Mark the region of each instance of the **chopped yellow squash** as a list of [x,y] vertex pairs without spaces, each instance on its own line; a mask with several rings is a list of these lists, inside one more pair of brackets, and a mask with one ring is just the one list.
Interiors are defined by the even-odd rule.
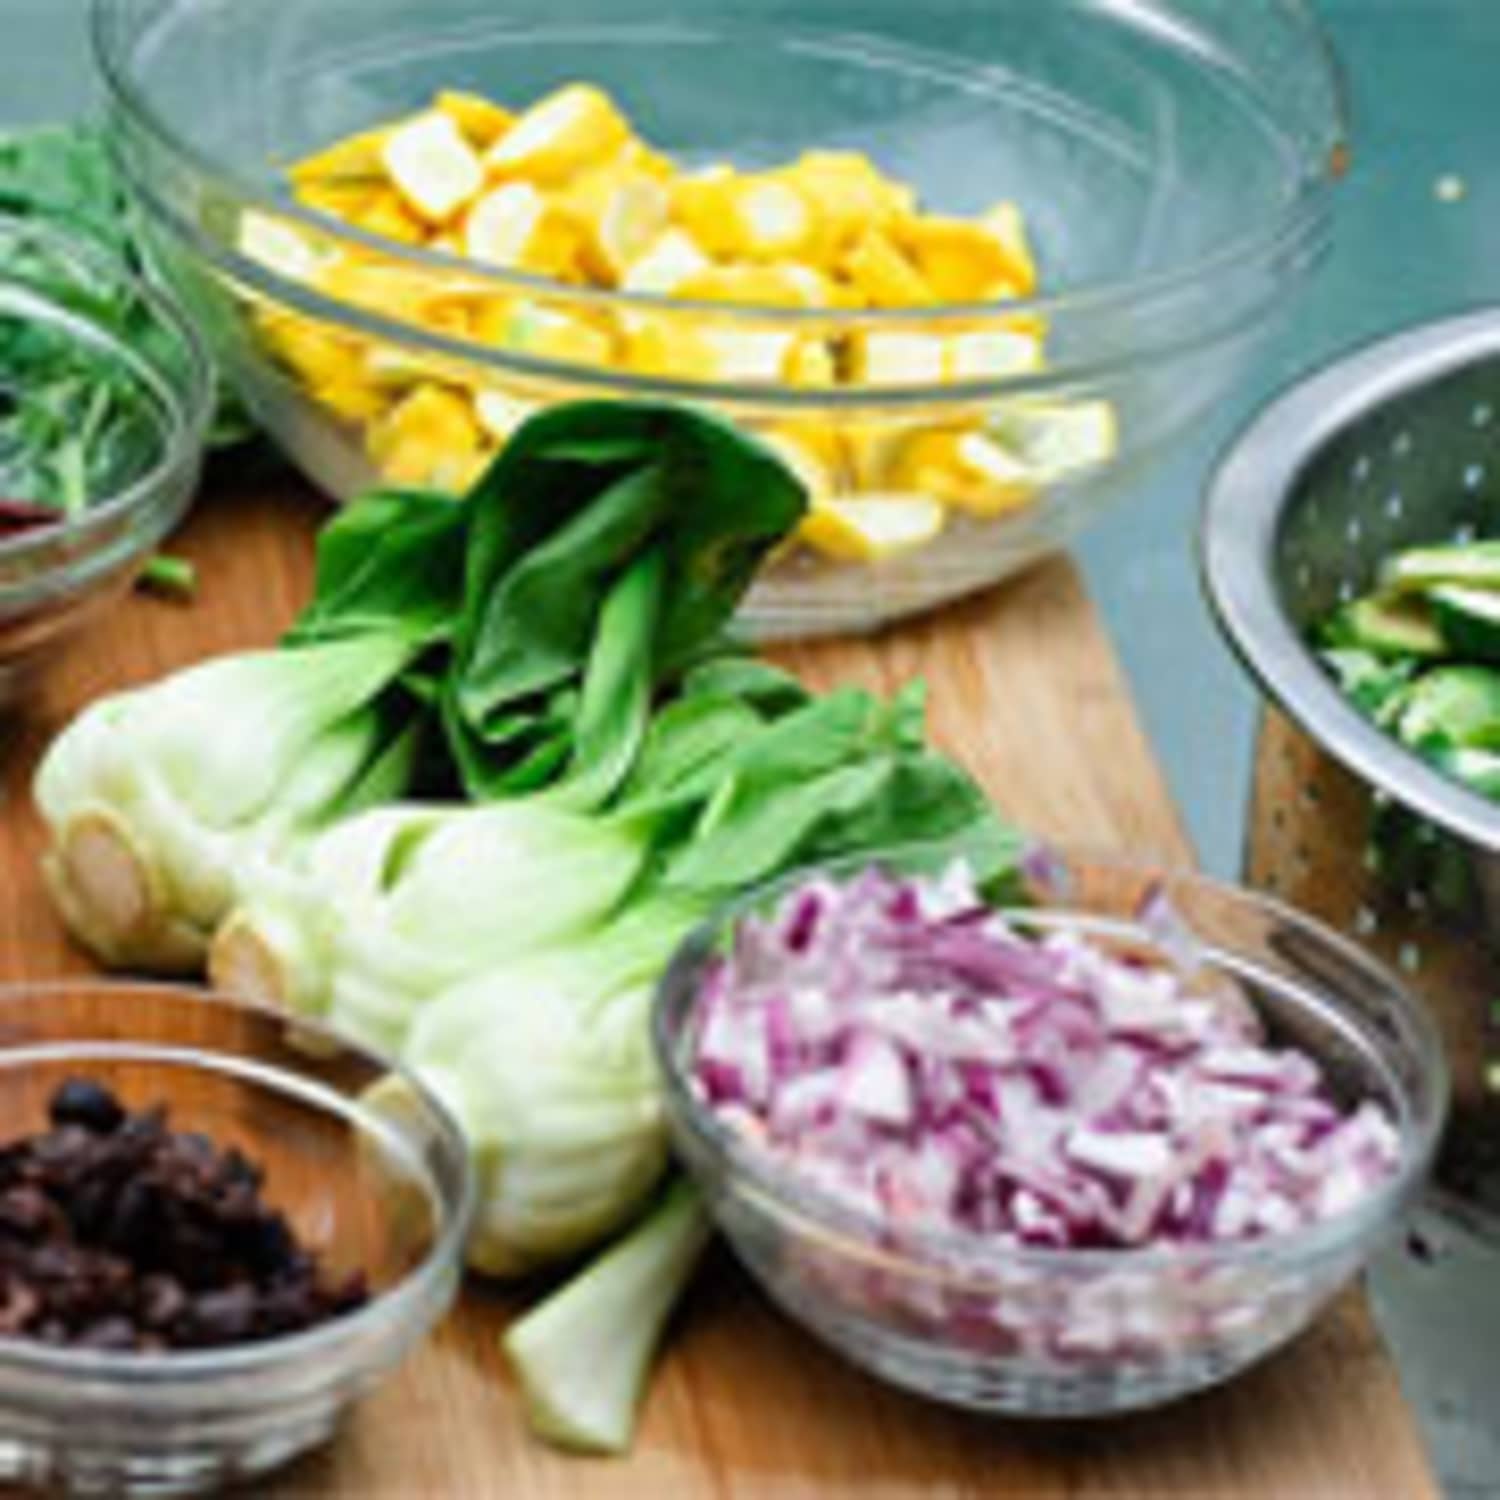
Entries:
[[434,109],[390,131],[381,148],[381,160],[393,185],[407,205],[423,220],[438,225],[446,223],[477,196],[486,181],[479,156],[450,116]]
[[485,167],[497,177],[524,178],[540,183],[554,183],[614,153],[629,137],[629,124],[606,94],[590,84],[571,83],[551,93],[520,115],[485,154]]
[[946,515],[943,505],[926,493],[890,493],[831,499],[813,507],[801,525],[801,538],[805,543],[831,559],[852,562],[878,562],[920,548],[935,539],[944,529]]
[[481,449],[481,432],[470,401],[454,391],[432,383],[419,386],[368,430],[368,451],[385,479],[392,483],[457,488],[457,484],[442,484],[442,480],[468,471]]
[[[751,171],[723,163],[686,169],[639,138],[618,104],[594,84],[570,82],[516,113],[474,91],[443,89],[423,112],[344,139],[290,169],[292,193],[302,205],[382,239],[560,283],[558,297],[508,289],[490,273],[440,272],[270,216],[245,215],[239,236],[243,253],[338,300],[427,330],[502,348],[560,366],[610,367],[686,384],[887,391],[1022,380],[1045,369],[1046,322],[1023,301],[1038,290],[1037,261],[1021,209],[1006,201],[971,219],[925,213],[912,190],[857,151],[810,151],[785,164]],[[762,436],[802,479],[812,502],[799,541],[827,558],[870,563],[931,542],[953,512],[992,517],[1028,503],[1046,486],[1115,454],[1115,411],[1103,401],[1043,402],[1028,395],[990,402],[988,413],[937,425],[922,416],[853,412],[838,419],[786,419],[762,428]],[[372,457],[389,482],[465,488],[543,400],[458,360],[333,333],[303,317],[260,307],[254,315],[273,354],[337,418],[360,429]],[[579,285],[711,307],[585,302],[565,288]],[[1016,309],[965,314],[955,307],[1008,302]],[[868,312],[852,325],[819,313]]]
[[934,291],[916,266],[882,229],[872,228],[862,234],[841,262],[841,271],[871,308],[893,308],[930,306],[937,301]]
[[472,146],[481,151],[490,148],[515,121],[511,112],[482,96],[465,91],[445,90],[437,94],[434,104],[435,109],[451,118]]

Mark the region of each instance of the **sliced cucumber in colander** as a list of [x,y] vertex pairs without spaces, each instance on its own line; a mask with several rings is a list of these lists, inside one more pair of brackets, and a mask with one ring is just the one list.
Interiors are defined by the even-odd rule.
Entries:
[[1446,585],[1484,589],[1500,590],[1500,538],[1457,544],[1412,549],[1390,558],[1382,568],[1382,581],[1387,587],[1404,592],[1423,591]]
[[1446,654],[1450,644],[1431,611],[1422,600],[1369,596],[1355,601],[1341,609],[1330,623],[1326,632],[1329,645],[1361,648],[1381,656],[1410,656],[1436,658]]
[[1404,689],[1397,726],[1400,737],[1415,747],[1456,747],[1500,750],[1500,671],[1486,666],[1466,664],[1436,667]]
[[1486,798],[1500,801],[1500,754],[1490,750],[1456,747],[1451,747],[1431,753],[1429,758],[1438,768]]
[[1438,632],[1456,657],[1500,661],[1500,589],[1441,585],[1427,590]]

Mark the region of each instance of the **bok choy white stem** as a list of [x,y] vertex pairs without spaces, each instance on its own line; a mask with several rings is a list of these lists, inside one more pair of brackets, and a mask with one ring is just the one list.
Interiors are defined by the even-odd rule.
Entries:
[[148,687],[102,700],[87,710],[51,746],[36,777],[35,798],[54,839],[44,866],[54,893],[75,934],[107,964],[172,972],[200,965],[208,939],[236,899],[240,875],[260,856],[352,809],[398,796],[409,775],[416,737],[405,728],[393,733],[373,703],[409,661],[409,647],[388,637],[369,637],[301,650],[257,653],[215,659]]
[[532,1429],[561,1447],[608,1455],[625,1451],[630,1444],[649,1371],[666,1324],[709,1239],[710,1226],[698,1193],[685,1179],[678,1179],[636,1228],[512,1327],[502,1343],[521,1384]]

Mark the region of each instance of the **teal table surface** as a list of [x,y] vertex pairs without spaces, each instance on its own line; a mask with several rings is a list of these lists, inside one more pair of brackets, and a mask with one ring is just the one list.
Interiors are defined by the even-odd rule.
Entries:
[[[1107,518],[1078,548],[1095,597],[1113,633],[1152,738],[1206,866],[1226,876],[1239,870],[1258,701],[1220,640],[1200,595],[1194,559],[1196,518],[1203,485],[1217,452],[1268,393],[1348,347],[1409,324],[1500,298],[1500,0],[1323,0],[1321,8],[1346,66],[1354,102],[1354,167],[1343,189],[1336,249],[1250,381],[1198,431],[1146,494]],[[1421,1417],[1449,1495],[1500,1497],[1500,1257],[1478,1244],[1453,1242],[1438,1274],[1393,1251],[1374,1275],[1377,1311],[1394,1345],[1404,1384]],[[86,108],[92,96],[81,0],[0,0],[0,122],[19,123],[63,116]],[[1463,185],[1461,194],[1439,190],[1445,179]]]

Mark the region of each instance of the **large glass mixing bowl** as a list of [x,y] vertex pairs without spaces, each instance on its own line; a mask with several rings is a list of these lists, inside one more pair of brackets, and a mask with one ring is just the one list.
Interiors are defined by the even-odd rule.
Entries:
[[[524,409],[571,397],[609,394],[693,401],[830,457],[818,481],[835,498],[920,494],[936,482],[912,447],[957,433],[988,433],[1019,466],[1019,474],[942,503],[942,530],[919,547],[841,558],[799,545],[781,555],[751,599],[751,623],[764,635],[872,626],[998,580],[1065,542],[1114,498],[1147,503],[1151,466],[1193,418],[1222,397],[1328,241],[1331,191],[1348,155],[1339,76],[1322,33],[1302,0],[768,0],[732,7],[706,0],[535,0],[276,0],[95,0],[95,36],[124,169],[161,269],[207,328],[219,358],[261,420],[319,485],[345,498],[376,476],[362,433],[311,389],[290,342],[378,365],[394,399],[424,380],[469,399],[488,390]],[[915,188],[932,211],[966,217],[1006,199],[1022,208],[1043,271],[1040,295],[962,306],[839,310],[690,302],[561,284],[374,237],[293,201],[284,168],[328,143],[423,107],[439,89],[469,89],[517,106],[575,78],[599,84],[628,111],[644,138],[684,163],[768,167],[816,150],[858,151]],[[821,384],[742,372],[731,378],[643,374],[611,357],[575,356],[477,336],[462,317],[417,320],[397,293],[353,301],[324,291],[295,261],[310,253],[359,255],[447,306],[502,300],[600,327],[654,319],[666,348],[704,333],[822,340],[838,375]],[[847,351],[872,334],[941,339],[1021,328],[1045,335],[1045,366],[944,379],[854,375]],[[1057,412],[1074,414],[1085,434],[1056,440]],[[286,230],[303,250],[278,255]]]

